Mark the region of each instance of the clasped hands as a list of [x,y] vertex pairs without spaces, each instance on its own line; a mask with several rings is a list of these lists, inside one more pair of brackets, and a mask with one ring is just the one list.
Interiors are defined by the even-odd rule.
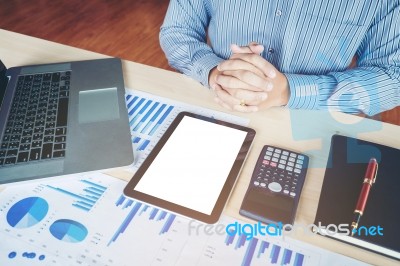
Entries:
[[222,62],[216,67],[210,71],[209,78],[209,84],[215,93],[215,101],[225,108],[242,112],[254,112],[276,106],[287,105],[290,95],[288,82],[286,76],[277,70],[276,68],[260,55],[265,47],[256,43],[250,43],[249,45],[240,47],[234,44],[231,47],[233,54],[229,59]]

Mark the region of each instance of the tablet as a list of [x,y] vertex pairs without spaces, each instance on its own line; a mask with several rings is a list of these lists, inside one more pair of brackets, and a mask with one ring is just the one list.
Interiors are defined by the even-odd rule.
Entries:
[[229,197],[255,136],[255,131],[250,128],[187,112],[179,113],[124,189],[125,195],[187,217],[209,224],[217,222]]

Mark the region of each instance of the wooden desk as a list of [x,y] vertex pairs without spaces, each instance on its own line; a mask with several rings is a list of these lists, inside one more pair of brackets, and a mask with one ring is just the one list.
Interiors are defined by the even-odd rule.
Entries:
[[[339,113],[329,113],[313,111],[292,111],[282,108],[276,108],[252,114],[232,113],[250,119],[250,126],[258,132],[250,153],[225,211],[228,215],[245,220],[244,217],[239,216],[238,211],[249,182],[255,163],[263,145],[269,144],[291,149],[309,154],[311,163],[302,194],[296,219],[296,223],[307,224],[313,223],[318,204],[329,148],[329,141],[331,136],[336,133],[353,136],[391,146],[400,148],[400,127],[350,115]],[[193,80],[181,74],[168,71],[132,62],[124,61],[123,65],[126,88],[139,90],[180,101],[224,112],[229,112],[213,102],[213,93]],[[22,65],[59,62],[63,61],[86,60],[107,57],[103,55],[7,31],[0,30],[0,56],[7,67]],[[376,265],[398,265],[397,261],[345,244],[317,235],[309,237],[302,235],[296,235],[296,238],[332,251]],[[131,175],[122,171],[112,171],[112,175],[127,180]]]

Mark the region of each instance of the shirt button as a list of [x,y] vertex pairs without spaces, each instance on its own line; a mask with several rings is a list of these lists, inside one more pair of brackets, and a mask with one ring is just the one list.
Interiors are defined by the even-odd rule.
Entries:
[[276,12],[276,16],[281,16],[282,15],[282,11],[281,10],[277,10]]
[[274,49],[273,48],[269,48],[268,51],[268,53],[272,54],[273,52],[274,54]]

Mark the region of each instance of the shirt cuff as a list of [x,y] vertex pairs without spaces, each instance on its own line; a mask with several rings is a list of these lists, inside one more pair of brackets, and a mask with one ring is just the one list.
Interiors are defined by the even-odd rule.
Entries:
[[195,62],[191,71],[191,72],[190,76],[201,83],[203,85],[209,87],[209,81],[208,83],[209,76],[209,72],[216,66],[225,59],[220,58],[214,54],[209,54],[202,57]]
[[319,106],[319,87],[317,81],[317,76],[310,75],[290,74],[285,74],[289,83],[290,97],[288,102],[287,107],[294,109],[317,109]]

